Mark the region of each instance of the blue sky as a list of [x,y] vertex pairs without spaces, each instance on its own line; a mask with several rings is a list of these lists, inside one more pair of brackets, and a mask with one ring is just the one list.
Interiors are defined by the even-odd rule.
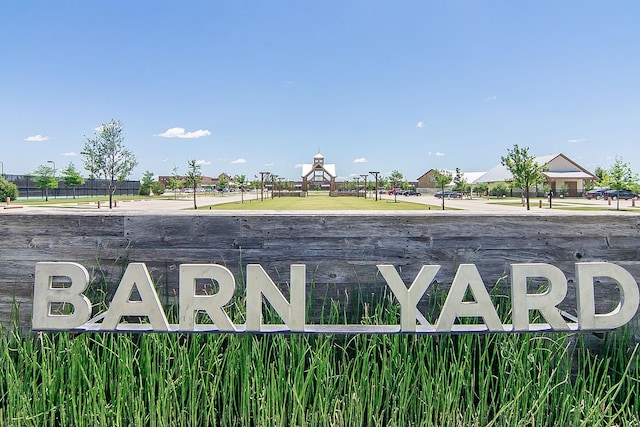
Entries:
[[309,163],[319,150],[344,179],[374,170],[386,175],[397,169],[410,181],[432,168],[462,169],[467,172],[489,170],[515,144],[528,147],[534,156],[562,152],[588,169],[610,166],[617,155],[640,173],[640,24],[640,2],[634,1],[294,1],[8,1],[0,3],[0,157],[5,173],[26,174],[51,159],[59,169],[71,162],[82,169],[81,149],[97,126],[114,118],[125,124],[125,144],[140,161],[130,178],[139,179],[147,169],[157,175],[170,175],[174,167],[185,173],[188,159],[200,160],[202,173],[214,177],[222,172],[252,176],[266,170],[293,180],[300,178],[300,163]]

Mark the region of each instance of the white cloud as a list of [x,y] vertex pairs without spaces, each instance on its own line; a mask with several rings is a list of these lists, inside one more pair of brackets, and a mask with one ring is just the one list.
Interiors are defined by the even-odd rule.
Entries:
[[78,156],[78,153],[71,151],[73,152],[67,152],[61,154],[64,156],[70,156],[68,157]]
[[231,161],[231,164],[243,164],[247,162],[247,160],[243,158],[241,158]]
[[303,164],[299,164],[301,163],[297,164],[293,167],[297,169],[302,168]]
[[205,136],[210,136],[211,132],[207,130],[200,129],[192,132],[186,132],[185,128],[177,127],[173,127],[175,128],[170,128],[166,131],[156,136],[167,138],[193,139],[199,138]]
[[264,166],[272,166],[276,163],[265,163]]
[[579,143],[587,141],[587,139],[585,138],[573,138],[575,139],[570,139],[566,142],[573,143]]
[[419,121],[416,125],[416,127],[421,128],[423,128],[425,124],[424,123],[423,121]]
[[27,137],[23,140],[30,142],[41,142],[49,140],[49,138],[48,136],[44,136],[40,134],[38,134],[36,135]]
[[485,99],[488,101],[495,101],[497,100],[497,96],[493,95],[494,96],[490,96]]
[[366,163],[369,161],[366,158],[362,157],[360,158],[355,158],[357,159],[353,160],[353,163]]
[[441,152],[428,152],[428,156],[432,156],[432,155],[440,157],[443,156],[445,156],[445,154]]
[[210,161],[202,160],[198,160],[194,163],[197,165],[202,166],[206,165],[210,165],[211,163]]

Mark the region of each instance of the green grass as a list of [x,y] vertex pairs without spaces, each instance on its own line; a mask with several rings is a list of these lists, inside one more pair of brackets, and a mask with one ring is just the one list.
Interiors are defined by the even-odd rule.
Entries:
[[386,210],[390,211],[403,210],[428,210],[441,209],[440,206],[415,203],[404,201],[399,198],[397,202],[391,199],[380,199],[377,201],[371,198],[357,197],[330,197],[326,195],[311,195],[307,197],[282,197],[266,198],[263,200],[247,197],[243,202],[239,201],[200,207],[198,209],[227,210],[281,210],[285,211],[306,210]]

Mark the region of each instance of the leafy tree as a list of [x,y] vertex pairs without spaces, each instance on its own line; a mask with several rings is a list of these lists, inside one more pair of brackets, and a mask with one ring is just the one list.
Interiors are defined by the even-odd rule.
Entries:
[[453,180],[454,185],[453,190],[460,192],[464,192],[467,188],[467,182],[465,177],[464,179],[464,175],[460,168],[456,168],[455,172],[455,176]]
[[246,175],[240,174],[234,176],[234,179],[240,187],[241,195],[241,203],[245,202],[244,201],[244,196],[245,186],[247,182],[247,180]]
[[546,169],[545,167],[537,164],[534,157],[529,154],[529,147],[520,148],[517,144],[514,144],[513,149],[509,149],[506,156],[501,157],[501,163],[509,169],[513,177],[512,185],[523,190],[526,198],[526,209],[530,211],[530,187],[535,186],[545,181],[545,177],[543,173]]
[[[441,189],[443,193],[445,186],[452,182],[453,177],[451,173],[447,171],[443,170],[439,170],[435,169],[434,172],[434,180],[436,187]],[[445,199],[444,194],[441,198],[442,204],[442,210],[445,210]]]
[[2,177],[0,177],[0,201],[6,202],[8,197],[12,200],[17,199],[19,194],[18,187],[14,183],[9,181]]
[[611,179],[609,172],[609,171],[599,166],[598,165],[594,171],[594,175],[598,178],[598,186],[603,187],[604,187],[608,186]]
[[221,190],[227,187],[228,183],[228,182],[224,175],[220,175],[218,181],[218,189]]
[[486,183],[478,183],[474,185],[474,189],[477,195],[481,196],[486,194],[488,190],[488,184]]
[[174,191],[174,198],[177,198],[177,192],[184,184],[183,180],[178,173],[178,168],[174,167],[172,171],[172,176],[169,178],[168,183],[168,187],[169,189]]
[[83,151],[84,156],[85,168],[91,172],[101,175],[107,183],[109,199],[109,208],[113,208],[113,196],[119,183],[125,180],[137,164],[136,156],[123,146],[124,136],[124,132],[122,122],[113,120],[99,126],[93,138],[87,138]]
[[68,166],[62,170],[62,179],[64,184],[67,189],[72,187],[73,191],[73,198],[76,199],[76,187],[85,183],[85,179],[81,176],[80,172],[76,169],[74,164],[71,161]]
[[142,176],[140,189],[139,194],[145,196],[149,196],[151,193],[151,189],[154,182],[153,178],[154,176],[153,172],[149,171],[145,171]]
[[202,176],[199,163],[197,164],[196,160],[188,160],[188,169],[186,174],[184,178],[184,182],[186,186],[193,189],[193,193],[194,209],[197,209],[196,196],[196,191],[199,185],[202,181]]
[[[618,190],[626,189],[637,183],[638,179],[637,175],[633,173],[628,163],[625,162],[620,158],[616,156],[614,163],[609,170],[609,185],[612,190]],[[619,197],[616,197],[617,203],[616,209],[619,210]]]
[[389,180],[395,189],[396,188],[401,187],[402,183],[404,182],[404,178],[403,174],[396,170],[393,170],[389,178]]
[[55,175],[55,171],[53,168],[46,165],[40,165],[34,172],[34,181],[37,187],[43,191],[45,195],[45,201],[48,201],[48,189],[58,189],[59,183]]
[[156,181],[151,184],[151,191],[152,191],[154,195],[160,195],[164,194],[165,190],[165,186],[162,182],[158,181]]

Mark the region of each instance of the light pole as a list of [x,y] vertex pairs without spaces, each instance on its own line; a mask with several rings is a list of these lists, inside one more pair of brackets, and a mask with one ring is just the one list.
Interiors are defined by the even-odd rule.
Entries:
[[359,175],[364,179],[364,197],[366,200],[367,196],[367,179],[368,175],[366,174],[361,174],[363,175]]
[[[53,177],[56,181],[57,183],[56,172],[56,166],[54,161],[50,160],[48,160],[47,163],[49,163],[53,164]],[[55,194],[54,197],[56,197]],[[57,187],[56,188],[57,190]],[[57,191],[56,192],[57,194]]]
[[1,173],[0,175],[3,179],[4,177],[4,165],[2,161],[0,161],[1,169]]
[[270,173],[265,171],[266,172],[259,172],[261,176],[261,189],[260,193],[261,201],[265,200],[264,199],[264,178]]
[[377,171],[371,171],[368,173],[374,175],[375,179],[375,199],[377,202],[378,198],[378,174],[381,172]]

